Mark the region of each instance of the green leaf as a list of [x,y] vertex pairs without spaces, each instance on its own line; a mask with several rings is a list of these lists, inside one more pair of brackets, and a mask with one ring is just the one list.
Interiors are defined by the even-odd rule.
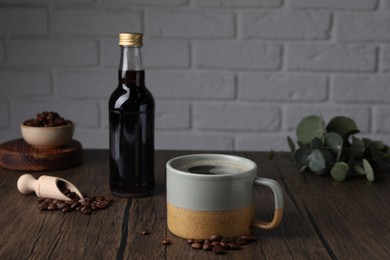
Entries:
[[331,119],[326,128],[327,132],[335,132],[339,134],[343,139],[347,139],[350,135],[355,134],[360,132],[357,127],[356,123],[351,118],[343,116],[338,116]]
[[324,147],[324,145],[321,139],[317,137],[315,137],[310,143],[310,147],[313,149],[323,149]]
[[374,172],[371,165],[368,161],[369,160],[364,159],[362,161],[363,163],[363,167],[366,174],[367,181],[368,179],[370,182],[374,181]]
[[326,146],[329,150],[337,155],[336,160],[336,162],[338,162],[340,158],[342,152],[343,144],[343,139],[340,135],[335,132],[329,132],[331,133],[327,133],[324,137],[324,141]]
[[295,152],[295,148],[296,150],[295,145],[295,144],[292,139],[288,136],[287,135],[287,140],[289,147],[291,151],[291,152]]
[[355,173],[359,175],[366,175],[366,173],[363,168],[359,165],[358,164],[354,164],[353,167],[353,169],[354,173]]
[[323,171],[326,167],[326,161],[324,156],[320,150],[318,149],[314,149],[310,154],[308,157],[309,161],[308,165],[311,171],[315,172],[316,173],[323,173],[320,171]]
[[315,115],[311,115],[304,118],[302,120],[298,125],[296,129],[296,133],[298,141],[305,145],[306,144],[310,143],[315,137],[322,138],[326,131],[323,119],[320,117]]
[[303,166],[307,166],[307,165],[309,161],[309,156],[312,151],[310,148],[306,147],[302,147],[298,149],[294,152],[293,158],[298,165],[299,169],[300,168]]
[[343,180],[344,182],[347,177],[347,176],[349,169],[349,165],[344,162],[337,162],[332,168],[330,172],[332,177],[336,180],[342,182]]

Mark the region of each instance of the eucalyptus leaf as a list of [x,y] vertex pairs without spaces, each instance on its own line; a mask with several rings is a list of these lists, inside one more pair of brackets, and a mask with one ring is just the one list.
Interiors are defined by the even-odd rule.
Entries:
[[343,139],[347,139],[350,135],[354,134],[359,133],[358,127],[357,126],[354,120],[348,117],[342,116],[338,116],[331,119],[326,128],[327,132],[334,132],[339,134]]
[[354,172],[355,173],[359,175],[366,175],[366,173],[362,167],[363,166],[357,165],[359,164],[354,164],[352,168]]
[[295,152],[296,146],[295,148],[295,144],[292,139],[288,136],[287,139],[288,144],[291,151],[291,152]]
[[348,174],[349,168],[348,164],[347,164],[344,162],[337,162],[332,168],[330,172],[332,177],[336,180],[341,182],[346,180]]
[[322,152],[318,149],[314,149],[310,154],[308,157],[309,161],[308,165],[310,170],[316,173],[319,173],[326,168],[326,161],[324,156]]
[[338,162],[340,158],[342,152],[343,144],[344,142],[342,137],[338,134],[334,132],[329,132],[331,133],[327,133],[324,137],[324,141],[326,146],[329,150],[337,155],[336,160],[336,162]]
[[324,148],[324,144],[320,138],[316,137],[309,143],[311,144],[309,144],[312,149],[322,149]]
[[295,162],[297,163],[299,168],[303,167],[301,166],[306,166],[309,162],[309,155],[310,155],[312,151],[313,150],[307,147],[302,147],[298,149],[295,152],[293,157]]
[[381,170],[385,170],[387,166],[387,164],[382,155],[377,145],[373,143],[371,143],[368,147],[368,148],[371,153],[371,155],[375,163],[379,168]]
[[374,173],[373,169],[371,165],[368,161],[369,160],[364,159],[362,160],[363,164],[363,167],[366,174],[367,181],[368,179],[370,182],[374,181],[375,177],[374,179]]
[[302,120],[298,125],[296,129],[296,133],[298,141],[305,145],[311,142],[315,137],[322,138],[322,137],[326,132],[326,131],[323,119],[321,117],[314,115],[310,116],[308,116],[302,119]]

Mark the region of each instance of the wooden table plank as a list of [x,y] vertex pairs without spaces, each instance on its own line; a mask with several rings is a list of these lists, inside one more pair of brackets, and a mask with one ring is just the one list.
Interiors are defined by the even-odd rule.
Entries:
[[[153,197],[138,199],[127,199],[114,197],[110,193],[108,185],[108,150],[84,150],[84,163],[79,167],[60,171],[32,174],[37,177],[43,174],[59,176],[71,181],[83,191],[93,195],[104,195],[115,199],[113,206],[108,209],[88,216],[77,212],[66,214],[59,212],[40,212],[37,208],[35,195],[26,196],[19,193],[16,188],[16,181],[21,173],[0,169],[0,259],[45,259],[49,258],[90,259],[227,259],[388,259],[390,255],[388,247],[390,236],[389,177],[384,177],[382,182],[371,184],[363,179],[354,180],[343,183],[338,183],[329,178],[299,173],[287,158],[278,158],[272,161],[267,160],[267,153],[243,152],[219,152],[244,156],[255,161],[259,167],[259,176],[273,178],[281,184],[285,197],[285,209],[283,222],[277,229],[268,231],[254,230],[259,241],[245,246],[243,250],[229,252],[224,256],[216,256],[214,253],[191,249],[184,240],[168,232],[166,224],[165,162],[176,156],[197,152],[191,151],[156,151],[156,191]],[[265,188],[258,188],[256,192],[256,215],[264,220],[273,218],[273,201],[271,192]],[[161,240],[166,237],[172,241],[172,245],[166,247],[161,244]],[[149,231],[150,235],[141,235],[144,229]]]
[[293,199],[297,205],[308,217],[319,238],[332,258],[349,259],[367,259],[385,259],[390,257],[390,203],[383,198],[390,198],[389,178],[383,178],[381,182],[370,183],[363,178],[355,179],[341,183],[335,181],[328,176],[318,176],[308,173],[299,173],[288,159],[280,159],[276,165],[279,173],[282,178],[282,183],[289,188],[287,195]]

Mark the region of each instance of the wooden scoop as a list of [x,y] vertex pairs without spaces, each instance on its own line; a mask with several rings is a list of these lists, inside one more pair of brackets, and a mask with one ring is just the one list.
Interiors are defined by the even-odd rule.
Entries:
[[70,201],[71,199],[62,192],[60,188],[65,187],[71,191],[76,193],[80,197],[80,201],[85,201],[81,193],[77,188],[77,187],[68,181],[64,179],[58,177],[50,176],[43,175],[38,178],[40,179],[36,179],[30,174],[25,174],[20,176],[17,182],[17,187],[20,192],[24,194],[28,194],[34,191],[38,197],[43,198],[58,199],[56,200]]

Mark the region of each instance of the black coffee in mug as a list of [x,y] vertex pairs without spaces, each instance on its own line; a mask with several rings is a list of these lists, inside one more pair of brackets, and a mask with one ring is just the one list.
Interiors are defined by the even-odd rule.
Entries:
[[242,165],[231,162],[225,161],[208,160],[205,160],[201,161],[193,161],[192,163],[181,165],[177,167],[180,170],[184,172],[197,174],[212,175],[238,174],[247,171],[248,169]]

